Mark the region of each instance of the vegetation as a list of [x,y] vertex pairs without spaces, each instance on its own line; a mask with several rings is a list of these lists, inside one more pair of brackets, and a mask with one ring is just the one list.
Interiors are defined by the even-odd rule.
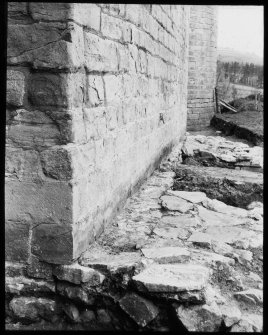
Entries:
[[217,81],[220,82],[227,81],[238,84],[242,84],[259,88],[263,88],[263,65],[256,65],[252,63],[248,63],[230,62],[223,62],[219,60],[217,62]]

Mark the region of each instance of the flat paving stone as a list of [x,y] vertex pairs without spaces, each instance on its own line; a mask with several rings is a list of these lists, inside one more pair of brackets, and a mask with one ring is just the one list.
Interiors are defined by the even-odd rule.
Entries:
[[168,210],[174,211],[178,211],[182,213],[185,213],[192,209],[193,209],[193,204],[183,199],[176,196],[171,196],[165,195],[160,198],[160,199],[162,207],[163,207]]
[[145,248],[141,249],[141,250],[143,254],[146,258],[150,258],[157,262],[162,264],[171,263],[183,263],[190,259],[190,253],[186,248],[174,247],[164,247],[162,248]]
[[175,292],[196,290],[200,290],[206,286],[208,281],[210,272],[209,269],[203,266],[188,264],[157,264],[149,267],[137,275],[132,278],[134,282],[141,284],[150,292]]
[[176,196],[193,203],[200,203],[206,199],[207,198],[205,193],[203,192],[194,192],[182,191],[178,191],[168,190],[166,193],[166,195],[169,195]]

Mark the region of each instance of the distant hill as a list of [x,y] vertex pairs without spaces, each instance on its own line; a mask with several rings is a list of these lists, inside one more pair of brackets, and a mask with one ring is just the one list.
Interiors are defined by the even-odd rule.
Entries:
[[218,60],[222,61],[223,62],[231,62],[248,63],[252,63],[256,65],[263,65],[263,58],[254,54],[255,53],[243,53],[235,50],[231,48],[218,48]]

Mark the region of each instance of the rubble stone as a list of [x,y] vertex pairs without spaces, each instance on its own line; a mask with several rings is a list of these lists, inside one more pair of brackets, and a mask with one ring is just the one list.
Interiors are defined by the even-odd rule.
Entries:
[[196,306],[188,307],[181,306],[176,309],[177,315],[180,321],[181,321],[188,331],[196,331],[203,332],[205,331],[210,332],[214,332],[219,331],[220,326],[222,321],[222,314],[219,308],[215,302],[213,304],[209,305]]
[[165,247],[163,248],[141,248],[142,252],[146,258],[150,258],[157,262],[162,264],[169,263],[183,263],[190,259],[190,254],[188,250],[186,248],[172,247]]
[[143,327],[147,325],[150,322],[158,315],[159,311],[157,307],[150,301],[134,293],[127,293],[119,302],[121,308],[139,325]]
[[181,198],[173,196],[165,196],[165,195],[160,198],[162,207],[163,207],[168,210],[174,211],[178,211],[182,213],[185,213],[192,209],[193,209],[193,205],[189,202]]
[[157,265],[153,265],[149,267],[137,275],[132,278],[134,282],[142,284],[148,291],[153,292],[175,292],[196,290],[200,290],[206,286],[209,276],[209,270],[205,267],[197,265],[185,264],[161,264]]

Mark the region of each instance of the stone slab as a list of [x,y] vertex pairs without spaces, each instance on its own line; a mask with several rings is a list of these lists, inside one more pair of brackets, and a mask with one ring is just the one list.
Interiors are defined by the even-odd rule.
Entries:
[[153,292],[175,292],[196,290],[200,290],[206,286],[209,276],[209,269],[205,267],[197,265],[187,264],[170,264],[166,265],[161,264],[157,265],[153,265],[149,267],[137,275],[132,278],[134,282],[142,284],[148,291]]

